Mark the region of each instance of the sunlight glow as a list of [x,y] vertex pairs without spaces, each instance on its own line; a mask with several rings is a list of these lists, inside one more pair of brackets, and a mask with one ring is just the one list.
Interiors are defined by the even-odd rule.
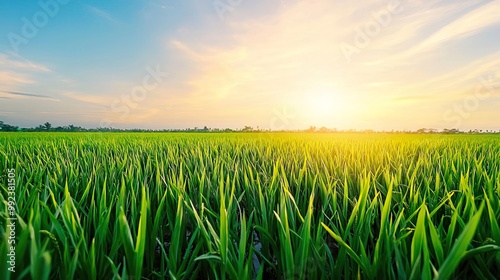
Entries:
[[332,114],[335,109],[335,102],[334,98],[330,95],[326,94],[320,94],[322,95],[313,96],[311,102],[311,108],[314,112],[314,114],[320,116],[324,116],[330,114]]
[[328,126],[338,122],[338,118],[344,106],[341,95],[333,90],[327,89],[323,89],[319,90],[315,90],[311,91],[311,93],[307,95],[306,100],[303,107],[304,111],[304,116],[312,125],[321,126]]

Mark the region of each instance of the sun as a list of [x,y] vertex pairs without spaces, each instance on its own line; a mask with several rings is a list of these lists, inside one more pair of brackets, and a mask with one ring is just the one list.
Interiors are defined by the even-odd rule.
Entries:
[[310,108],[313,114],[313,115],[320,116],[327,116],[333,114],[335,109],[335,101],[332,95],[333,94],[322,93],[324,94],[319,94],[311,97],[311,101]]
[[336,114],[339,105],[338,102],[339,101],[336,97],[333,92],[322,92],[318,93],[309,95],[308,100],[308,106],[307,110],[311,121],[314,121],[314,123],[325,125],[331,122]]
[[294,100],[296,110],[294,110],[296,118],[300,120],[301,124],[308,127],[311,126],[333,128],[343,127],[347,123],[349,123],[356,119],[353,113],[356,109],[353,99],[347,92],[338,87],[327,85],[322,85],[319,81],[317,86],[310,87],[301,92],[297,99]]

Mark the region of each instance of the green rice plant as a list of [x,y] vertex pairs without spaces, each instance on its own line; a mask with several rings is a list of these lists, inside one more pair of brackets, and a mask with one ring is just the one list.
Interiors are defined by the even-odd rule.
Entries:
[[[289,133],[109,133],[0,133],[0,165],[3,170],[16,169],[16,274],[7,271],[7,262],[0,263],[0,279],[352,279],[495,279],[500,272],[500,138],[496,135],[422,135],[333,133],[321,134]],[[0,252],[4,257],[8,251],[8,178],[2,173],[0,180]]]

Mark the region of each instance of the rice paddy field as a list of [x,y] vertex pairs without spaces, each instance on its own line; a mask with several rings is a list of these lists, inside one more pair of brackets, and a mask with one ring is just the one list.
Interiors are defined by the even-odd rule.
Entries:
[[[500,274],[500,135],[461,135],[252,133],[0,133],[1,193],[0,226],[0,279],[498,279]],[[10,188],[7,172],[15,174],[15,203],[8,199]],[[9,218],[14,213],[16,220],[14,245],[9,243]],[[15,273],[8,272],[9,248],[15,246]]]

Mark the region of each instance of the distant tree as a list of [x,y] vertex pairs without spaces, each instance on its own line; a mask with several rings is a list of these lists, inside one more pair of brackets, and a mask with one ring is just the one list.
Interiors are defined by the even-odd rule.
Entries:
[[447,128],[443,129],[443,133],[446,134],[455,134],[460,133],[460,130],[456,129],[445,129]]
[[316,132],[316,127],[314,126],[310,126],[309,129],[306,130],[306,132]]
[[49,131],[52,127],[52,124],[48,122],[47,121],[44,125],[45,130]]
[[0,131],[4,131],[6,132],[11,131],[15,131],[19,130],[19,127],[10,125],[5,123],[2,121],[0,121]]
[[244,132],[252,132],[253,131],[253,127],[249,126],[245,126],[242,130]]
[[321,127],[318,131],[318,132],[323,133],[330,132],[330,129],[327,128],[323,126],[324,127]]

